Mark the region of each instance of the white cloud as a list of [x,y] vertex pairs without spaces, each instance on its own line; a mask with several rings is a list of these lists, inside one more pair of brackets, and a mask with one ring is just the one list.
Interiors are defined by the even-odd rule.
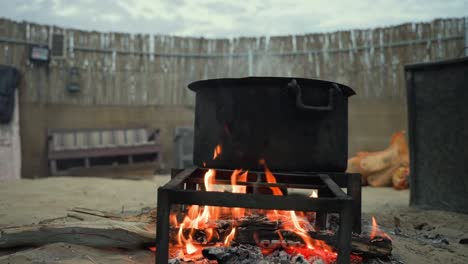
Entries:
[[116,31],[139,33],[165,34],[191,36],[220,37],[268,35],[304,34],[308,33],[385,26],[408,22],[428,21],[440,17],[459,17],[468,15],[468,0],[453,0],[449,1],[431,0],[345,0],[341,1],[331,0],[247,0],[243,1],[227,0],[105,0],[36,0],[32,1],[22,0],[4,1],[0,15],[19,20],[28,20],[36,22],[89,30]]
[[55,14],[62,17],[66,17],[75,16],[79,14],[79,8],[75,6],[67,6],[69,7],[59,8],[54,8]]

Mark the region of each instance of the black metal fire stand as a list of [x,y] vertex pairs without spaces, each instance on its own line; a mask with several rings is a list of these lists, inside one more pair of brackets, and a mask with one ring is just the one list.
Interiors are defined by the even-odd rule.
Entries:
[[[158,189],[157,202],[156,255],[156,263],[160,264],[169,262],[169,235],[170,227],[169,218],[171,210],[171,205],[202,205],[228,207],[237,207],[257,209],[284,210],[311,211],[316,212],[316,223],[319,229],[324,228],[328,213],[339,213],[339,229],[337,235],[337,264],[343,264],[350,263],[351,243],[352,232],[361,233],[361,190],[359,174],[337,173],[314,173],[310,172],[292,173],[274,173],[277,183],[273,184],[265,182],[264,172],[249,172],[247,182],[237,182],[238,185],[244,185],[251,189],[252,193],[209,192],[204,190],[203,183],[203,177],[208,169],[202,168],[192,168],[172,171],[172,180]],[[304,196],[277,196],[259,193],[260,188],[278,187],[285,191],[289,188],[308,189],[318,189],[318,197],[314,199]],[[215,184],[230,184],[231,170],[216,170],[216,177]],[[347,193],[343,192],[341,188],[347,188]]]

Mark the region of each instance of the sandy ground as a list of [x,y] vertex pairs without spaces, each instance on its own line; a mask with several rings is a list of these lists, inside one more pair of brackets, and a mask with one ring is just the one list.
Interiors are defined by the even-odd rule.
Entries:
[[79,207],[97,209],[106,211],[139,210],[144,207],[156,207],[156,199],[157,187],[169,181],[169,176],[157,176],[148,180],[134,180],[95,178],[69,177],[59,177],[47,178],[36,180],[30,180],[10,181],[0,182],[0,227],[6,225],[18,225],[35,223],[48,218],[62,217],[66,214],[66,210],[75,207]]
[[[156,188],[169,180],[169,176],[157,176],[146,180],[135,180],[67,177],[49,178],[37,180],[0,181],[0,227],[36,223],[42,220],[65,216],[68,209],[75,207],[82,207],[110,211],[137,211],[145,207],[154,207],[156,203]],[[437,211],[423,210],[408,207],[409,191],[396,191],[390,188],[372,188],[364,187],[363,192],[363,213],[364,227],[368,225],[371,214],[376,216],[381,228],[392,236],[394,249],[393,254],[395,258],[403,263],[423,263],[427,264],[454,263],[468,263],[468,245],[459,244],[460,238],[468,238],[468,215]],[[399,222],[401,234],[395,235],[395,222]]]

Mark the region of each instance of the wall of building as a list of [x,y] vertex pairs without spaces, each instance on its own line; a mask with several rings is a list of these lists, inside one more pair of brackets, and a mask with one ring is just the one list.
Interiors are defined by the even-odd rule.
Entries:
[[[392,27],[290,36],[223,39],[211,39],[153,35],[137,35],[118,33],[89,32],[0,19],[0,63],[15,65],[24,73],[20,96],[22,115],[21,124],[22,128],[24,177],[42,176],[45,172],[45,137],[47,129],[74,127],[116,127],[135,124],[161,128],[163,132],[164,160],[168,167],[173,165],[173,139],[175,127],[190,125],[193,121],[194,94],[186,88],[187,84],[198,79],[251,76],[290,76],[332,80],[351,86],[358,94],[350,99],[350,154],[360,150],[375,150],[385,147],[394,131],[407,128],[403,65],[411,63],[458,57],[463,52],[464,40],[464,19],[434,20],[428,23],[410,23]],[[64,57],[53,59],[48,66],[37,66],[28,61],[28,45],[36,43],[50,45],[53,33],[64,34]],[[75,79],[81,88],[80,92],[72,94],[65,91],[65,85]],[[69,70],[74,67],[78,70],[78,77],[71,77]]]

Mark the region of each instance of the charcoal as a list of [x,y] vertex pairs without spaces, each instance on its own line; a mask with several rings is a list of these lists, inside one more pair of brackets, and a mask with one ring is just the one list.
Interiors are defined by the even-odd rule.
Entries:
[[437,247],[442,247],[448,245],[449,245],[449,243],[448,239],[443,236],[439,234],[434,234],[436,235],[424,235],[423,237],[429,241],[432,242],[433,245]]
[[261,260],[263,257],[260,248],[256,246],[246,245],[240,245],[235,247],[231,247],[232,251],[230,251],[238,256],[239,256],[239,261],[241,261],[237,263],[246,263],[246,264],[250,263],[254,263]]
[[171,258],[173,259],[169,259],[168,264],[180,264],[180,260],[177,258]]
[[315,257],[311,257],[309,258],[307,263],[314,264],[325,264],[327,263],[320,258]]
[[289,261],[286,263],[289,263],[291,256],[287,253],[284,251],[279,251],[279,257],[281,261],[282,264],[285,261]]
[[210,260],[215,260],[220,261],[229,257],[228,248],[226,247],[206,247],[208,248],[204,248],[202,251],[203,256]]
[[267,263],[284,264],[290,264],[291,262],[291,257],[289,254],[282,250],[276,250],[264,258],[265,261],[267,261]]
[[291,259],[291,263],[298,264],[307,264],[311,263],[309,262],[300,254],[299,254],[295,256]]
[[262,254],[260,248],[256,246],[246,245],[237,245],[239,246],[225,247],[211,247],[203,249],[202,253],[207,259],[212,260],[217,260],[221,264],[242,263],[240,264],[256,263],[262,259]]
[[334,233],[337,233],[339,229],[339,215],[337,214],[328,214],[328,218],[327,227],[329,228],[326,228]]

